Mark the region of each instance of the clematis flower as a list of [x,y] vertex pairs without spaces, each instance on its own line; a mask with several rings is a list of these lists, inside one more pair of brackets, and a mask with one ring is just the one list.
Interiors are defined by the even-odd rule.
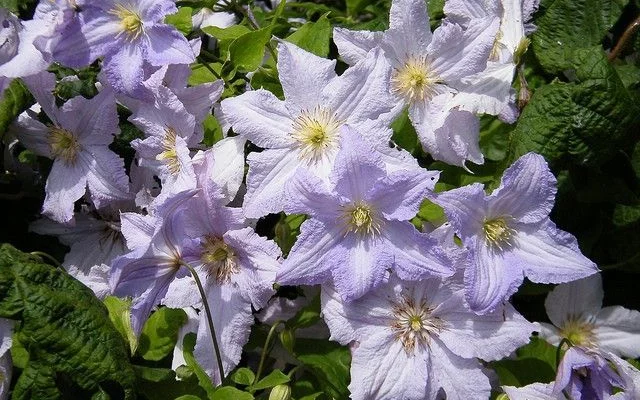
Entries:
[[[71,226],[59,223],[43,218],[31,224],[30,230],[42,235],[48,235],[57,236],[60,242],[70,247],[70,251],[66,254],[62,264],[66,271],[72,276],[94,291],[97,297],[101,299],[112,293],[109,284],[109,278],[110,266],[113,259],[124,254],[127,250],[124,239],[120,231],[120,217],[104,210],[91,213],[87,211],[76,213],[74,219],[75,223]],[[99,215],[100,219],[94,215]]]
[[541,336],[554,345],[558,345],[563,338],[569,339],[574,345],[579,345],[586,348],[599,349],[613,353],[619,356],[634,358],[640,357],[640,312],[619,306],[614,306],[602,308],[603,292],[601,275],[595,274],[586,278],[564,284],[558,285],[547,297],[545,303],[547,314],[553,324],[541,323]]
[[174,279],[186,276],[190,272],[184,267],[183,248],[185,237],[184,222],[180,205],[196,192],[186,191],[167,200],[157,207],[155,215],[142,215],[134,213],[121,213],[121,229],[126,241],[127,247],[132,251],[114,259],[109,283],[115,296],[131,296],[133,300],[131,309],[132,331],[139,334],[153,307],[163,299],[167,292],[169,285]]
[[507,122],[511,123],[515,122],[519,112],[515,104],[515,93],[511,85],[515,74],[516,68],[530,41],[526,36],[535,30],[535,26],[529,23],[533,13],[538,7],[539,0],[494,0],[490,2],[473,0],[452,0],[445,3],[444,11],[448,18],[465,27],[473,25],[479,20],[492,16],[500,18],[500,26],[490,56],[486,69],[463,80],[463,88],[460,93],[459,100],[461,108],[471,112],[498,115]]
[[408,220],[415,216],[426,193],[434,186],[438,173],[421,170],[400,171],[387,175],[381,159],[365,141],[362,137],[344,126],[339,151],[330,179],[332,185],[328,187],[321,180],[303,169],[299,170],[285,188],[288,201],[284,208],[287,213],[304,213],[311,217],[302,224],[300,234],[276,279],[279,284],[315,284],[333,281],[339,293],[348,301],[358,298],[387,279],[388,270],[393,270],[403,279],[419,279],[429,276],[444,276],[453,274],[453,268],[447,256],[438,248],[435,240],[417,231]]
[[574,236],[557,228],[549,218],[556,192],[556,180],[542,156],[528,152],[505,171],[500,186],[489,197],[485,194],[482,184],[477,183],[435,195],[434,201],[443,207],[446,214],[468,250],[467,263],[464,274],[467,299],[471,308],[478,313],[490,312],[515,292],[521,284],[525,275],[533,282],[546,283],[562,283],[582,278],[597,273],[597,266],[582,254]]
[[99,210],[114,201],[130,199],[128,179],[125,173],[123,160],[107,147],[119,131],[115,100],[113,93],[109,90],[104,90],[90,100],[79,96],[71,99],[60,108],[56,106],[52,92],[55,85],[55,75],[46,72],[24,79],[27,86],[52,122],[48,125],[39,122],[34,114],[28,112],[19,116],[16,125],[18,139],[29,149],[37,154],[54,160],[45,188],[46,195],[43,206],[43,214],[58,222],[70,222],[73,217],[74,202],[82,197],[87,189],[92,201]]
[[528,341],[534,325],[528,322],[508,304],[502,309],[483,316],[475,315],[465,304],[464,287],[454,281],[431,278],[416,282],[404,282],[393,276],[389,282],[350,303],[342,302],[339,295],[327,286],[323,287],[322,300],[322,314],[331,331],[331,339],[350,346],[352,355],[350,392],[352,399],[404,399],[408,400],[437,399],[460,400],[489,398],[491,386],[477,358],[488,361],[501,359]]
[[83,67],[90,64],[98,58],[104,56],[103,68],[109,81],[116,91],[135,97],[145,97],[143,82],[146,69],[152,71],[166,64],[188,64],[194,61],[195,56],[185,37],[173,27],[161,22],[166,15],[177,12],[176,4],[170,0],[151,1],[141,0],[106,0],[97,2],[93,1],[86,1],[81,4],[81,10],[78,15],[64,30],[59,41],[53,51],[53,56],[55,60],[69,67],[76,68]]
[[477,20],[466,29],[445,19],[440,27],[432,33],[429,27],[429,19],[425,2],[421,0],[394,0],[391,7],[389,29],[383,32],[357,31],[335,28],[333,37],[343,59],[350,64],[357,62],[371,49],[380,46],[394,69],[389,87],[401,104],[408,106],[409,115],[424,149],[436,159],[455,165],[463,166],[466,160],[479,164],[483,163],[483,157],[479,147],[479,123],[474,115],[462,109],[458,100],[463,87],[462,80],[485,69],[499,23],[498,18],[492,17]]
[[[266,150],[248,155],[247,191],[244,201],[244,210],[247,217],[256,218],[271,213],[282,211],[285,202],[284,186],[299,166],[304,166],[317,175],[326,178],[331,169],[338,147],[341,126],[347,123],[355,125],[376,119],[381,115],[390,111],[394,103],[386,88],[390,73],[389,66],[379,51],[373,51],[358,64],[350,68],[340,77],[334,71],[336,61],[320,58],[291,44],[283,42],[278,45],[278,71],[286,99],[282,102],[272,93],[262,89],[246,92],[239,96],[223,100],[221,104],[223,116],[232,126],[235,132]],[[379,137],[374,144],[379,147],[388,147],[388,142]]]

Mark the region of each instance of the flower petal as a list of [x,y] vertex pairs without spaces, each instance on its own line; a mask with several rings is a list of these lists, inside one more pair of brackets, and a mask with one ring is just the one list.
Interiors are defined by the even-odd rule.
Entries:
[[598,347],[622,357],[632,358],[636,358],[640,357],[640,312],[636,310],[632,310],[619,306],[604,307],[597,315],[596,319],[594,332],[598,343]]
[[375,183],[368,196],[376,205],[376,208],[382,212],[386,219],[404,220],[408,220],[416,216],[422,202],[426,198],[426,194],[434,189],[439,173],[438,171],[416,170],[411,171],[401,170],[392,173]]
[[177,31],[174,27],[163,24],[155,24],[145,29],[145,35],[147,42],[145,55],[145,59],[153,66],[162,66],[170,64],[189,64],[195,60],[195,55],[184,35]]
[[434,195],[433,201],[444,208],[445,213],[455,229],[460,235],[464,242],[478,234],[482,230],[482,226],[486,213],[486,203],[483,185],[478,183],[465,186],[436,194]]
[[285,195],[286,201],[284,209],[287,214],[306,214],[313,218],[316,218],[329,223],[334,222],[339,215],[338,211],[340,207],[338,200],[328,189],[322,180],[303,168],[299,168],[290,180],[285,184]]
[[143,65],[144,66],[142,49],[138,46],[132,43],[127,42],[118,48],[117,52],[105,56],[103,67],[107,79],[109,83],[116,91],[135,98],[143,98],[147,93],[143,83],[144,76]]
[[102,208],[114,201],[131,199],[133,197],[129,193],[129,180],[124,167],[124,162],[121,158],[106,147],[96,146],[91,146],[90,154],[87,150],[82,152],[78,155],[83,158],[85,163],[88,167],[86,178],[90,196],[96,207],[97,208]]
[[573,319],[578,318],[585,321],[592,321],[601,308],[604,294],[602,286],[602,282],[600,274],[594,274],[589,277],[558,285],[548,294],[545,300],[545,306],[547,314],[552,323],[557,327],[562,327],[568,319]]
[[389,18],[389,30],[385,32],[385,42],[392,42],[395,53],[401,60],[408,56],[415,56],[427,54],[427,49],[432,39],[432,36],[426,2],[411,0],[396,0],[392,2]]
[[86,165],[78,159],[76,165],[67,165],[63,160],[55,160],[46,182],[45,189],[46,196],[43,204],[42,213],[57,222],[65,223],[72,220],[73,216],[74,203],[85,194],[87,182]]
[[358,31],[350,30],[343,28],[336,27],[333,31],[333,40],[337,47],[340,55],[345,62],[351,65],[355,64],[362,59],[366,58],[367,54],[375,47],[380,44],[384,32]]

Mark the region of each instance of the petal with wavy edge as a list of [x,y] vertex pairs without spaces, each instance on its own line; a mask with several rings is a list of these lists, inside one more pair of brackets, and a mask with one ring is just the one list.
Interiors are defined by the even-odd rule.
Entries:
[[326,282],[331,276],[330,268],[335,265],[334,259],[341,259],[345,257],[330,253],[342,239],[343,241],[344,235],[339,226],[328,226],[317,220],[311,219],[304,222],[300,228],[300,234],[288,256],[284,261],[281,268],[276,277],[276,282],[280,284],[292,285],[299,284],[314,284]]
[[55,160],[46,182],[45,189],[46,196],[42,208],[42,213],[55,221],[63,223],[71,221],[74,215],[73,211],[75,201],[81,198],[85,194],[87,183],[87,167],[79,157],[76,164],[72,166],[67,164],[61,160]]
[[268,149],[258,153],[250,153],[247,158],[249,169],[246,180],[247,184],[247,192],[244,199],[243,208],[246,216],[250,218],[257,218],[270,213],[276,213],[282,211],[285,203],[284,186],[300,165],[300,160],[296,151],[286,149]]
[[492,215],[508,215],[523,223],[537,223],[548,217],[554,204],[557,182],[543,157],[534,153],[527,153],[514,162],[504,173],[499,187],[488,198]]
[[522,387],[518,388],[510,386],[502,386],[503,391],[508,395],[510,400],[564,400],[564,396],[555,395],[552,393],[554,382],[549,383],[535,383]]
[[364,122],[368,119],[374,120],[392,109],[396,101],[389,91],[391,68],[381,49],[377,48],[368,53],[367,57],[346,70],[342,75],[333,79],[323,88],[321,103],[336,114],[339,121],[355,124]]
[[576,239],[573,235],[558,229],[552,221],[547,220],[535,225],[523,225],[516,229],[516,244],[512,250],[514,256],[529,279],[537,283],[562,283],[586,277],[598,272],[597,266],[581,253]]
[[486,68],[487,62],[493,46],[496,34],[500,24],[500,19],[495,16],[482,19],[476,19],[470,27],[465,30],[457,24],[446,21],[434,32],[433,39],[428,49],[429,59],[434,72],[449,84],[453,84],[457,81],[466,77],[482,71]]
[[489,61],[485,70],[463,79],[457,86],[459,91],[455,97],[455,101],[461,110],[468,111],[472,113],[481,114],[500,115],[512,102],[512,83],[515,72],[515,65],[511,63],[502,63]]
[[383,36],[383,32],[360,31],[349,30],[344,28],[335,27],[333,31],[333,38],[334,42],[338,48],[339,53],[343,60],[350,65],[354,65],[359,61],[365,58],[369,52],[381,42]]
[[142,215],[137,213],[127,212],[120,215],[121,227],[121,231],[126,240],[127,247],[131,250],[134,250],[148,246],[150,243],[156,226],[160,224],[159,218],[151,215]]
[[96,207],[97,208],[102,208],[114,201],[132,199],[129,190],[129,180],[124,167],[124,162],[121,158],[106,147],[96,146],[91,146],[90,151],[84,151],[79,153],[78,157],[83,158],[83,163],[88,166],[86,178],[90,196]]
[[636,310],[632,310],[619,306],[604,307],[596,316],[594,332],[598,343],[598,347],[622,357],[635,358],[640,357],[640,312]]
[[545,307],[548,317],[555,326],[561,328],[567,320],[578,318],[584,321],[592,321],[601,308],[604,294],[602,286],[602,282],[600,274],[594,274],[588,277],[559,285],[550,292],[545,300]]
[[[249,339],[250,328],[254,321],[250,303],[242,297],[240,293],[231,285],[212,285],[207,288],[207,300],[212,311],[213,322],[221,354],[224,376],[228,375],[240,361],[242,349]],[[215,385],[220,385],[220,375],[217,361],[211,338],[211,334],[207,320],[206,313],[201,312],[196,344],[194,354],[198,362],[213,381]]]
[[106,88],[91,99],[87,99],[81,96],[76,96],[65,103],[60,110],[58,117],[59,122],[62,127],[76,134],[82,144],[87,145],[99,145],[108,146],[113,142],[114,138],[120,131],[118,125],[119,121],[116,106],[116,101],[112,89]]
[[283,148],[291,146],[294,142],[289,134],[292,130],[293,118],[283,102],[270,92],[262,89],[246,92],[239,96],[228,98],[221,102],[221,109],[224,116],[232,126],[235,133],[242,135],[257,145],[264,148]]
[[486,213],[486,202],[484,189],[482,184],[477,183],[472,184],[440,193],[434,194],[433,201],[442,207],[450,222],[466,244],[466,241],[479,234],[482,230],[482,226]]
[[475,244],[469,252],[468,261],[470,265],[465,269],[464,278],[466,289],[466,299],[471,309],[478,314],[485,314],[491,312],[514,293],[523,282],[524,276],[521,263],[517,260],[516,256],[509,251],[494,250],[485,245],[480,239],[476,239]]
[[310,110],[322,104],[321,99],[323,89],[330,81],[336,77],[335,69],[336,61],[324,59],[304,50],[293,44],[281,41],[278,46],[278,60],[277,67],[285,98],[285,104],[292,114],[296,114],[303,110]]
[[408,220],[416,216],[422,202],[426,198],[426,194],[434,189],[439,173],[438,171],[416,170],[411,171],[401,170],[389,174],[385,177],[375,183],[367,196],[376,206],[376,209],[380,210],[386,219],[404,220]]
[[143,81],[144,77],[144,73],[143,69],[144,63],[142,50],[138,45],[126,42],[118,47],[118,51],[111,54],[106,55],[103,64],[103,70],[109,83],[117,92],[122,93],[135,98],[144,98],[147,94]]
[[162,66],[170,64],[189,64],[195,60],[195,55],[184,35],[171,26],[163,24],[156,24],[145,29],[146,47],[145,58],[152,66]]
[[285,212],[289,214],[306,214],[311,217],[319,219],[326,223],[334,223],[339,216],[339,212],[340,207],[339,202],[335,195],[330,192],[322,180],[304,168],[299,168],[289,181],[285,185]]
[[46,157],[50,159],[54,157],[49,140],[49,129],[47,126],[35,119],[36,115],[34,113],[27,111],[27,112],[20,114],[16,122],[11,128],[15,133],[21,144],[38,155]]
[[428,45],[431,43],[432,37],[426,3],[422,1],[408,0],[396,0],[392,2],[389,18],[389,23],[390,29],[385,32],[385,42],[392,41],[395,52],[401,59],[412,55],[417,56],[427,54]]

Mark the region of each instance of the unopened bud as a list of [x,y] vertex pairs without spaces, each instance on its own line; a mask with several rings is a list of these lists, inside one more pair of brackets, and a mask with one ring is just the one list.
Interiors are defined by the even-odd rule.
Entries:
[[284,329],[284,330],[280,332],[279,337],[282,344],[285,349],[293,354],[293,350],[295,342],[295,337],[294,333],[291,329],[287,328]]
[[284,384],[280,384],[272,388],[268,399],[271,400],[290,400],[291,398],[291,389],[288,385]]

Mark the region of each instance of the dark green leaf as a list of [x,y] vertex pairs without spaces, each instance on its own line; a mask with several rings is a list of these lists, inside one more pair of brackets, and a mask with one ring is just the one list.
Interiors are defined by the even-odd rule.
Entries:
[[499,377],[501,385],[521,387],[536,382],[551,382],[555,377],[554,370],[546,363],[540,359],[532,358],[525,358],[516,360],[507,359],[494,362],[489,365],[495,370]]
[[111,296],[107,296],[103,301],[109,313],[109,317],[114,326],[129,345],[131,354],[135,353],[137,347],[138,339],[131,326],[131,315],[130,310],[131,304],[131,300],[126,300]]
[[189,7],[180,7],[177,13],[170,15],[165,18],[166,23],[174,26],[182,33],[187,35],[191,32],[192,28],[192,13],[193,9]]
[[244,72],[248,72],[256,70],[262,63],[266,45],[269,41],[271,37],[271,28],[264,28],[259,30],[249,32],[244,34],[233,41],[229,46],[230,60],[238,69]]
[[255,398],[251,394],[240,390],[234,387],[230,386],[221,387],[217,388],[215,392],[211,398],[211,400],[252,400]]
[[29,352],[29,359],[15,386],[13,394],[13,399],[24,399],[39,398],[54,399],[62,397],[62,390],[58,385],[74,387],[87,395],[106,389],[115,397],[133,398],[133,391],[135,375],[129,362],[126,345],[120,334],[114,327],[103,304],[94,296],[93,292],[61,270],[42,263],[38,259],[17,250],[6,243],[0,249],[0,317],[21,321],[16,327],[15,333],[19,341]]
[[392,140],[400,147],[412,153],[419,144],[417,134],[409,118],[406,108],[399,117],[392,123],[391,127],[393,130]]
[[615,24],[628,0],[553,0],[536,20],[537,29],[532,37],[533,49],[540,63],[547,72],[557,74],[572,66],[573,50],[581,48],[590,47],[599,45],[608,31]]
[[196,341],[196,335],[193,333],[187,333],[183,340],[183,354],[187,367],[193,371],[197,378],[200,387],[206,391],[208,399],[212,399],[216,390],[211,379],[197,362],[193,353]]
[[287,328],[294,329],[305,328],[313,325],[320,320],[320,295],[318,294],[312,298],[310,302],[299,310],[294,316],[286,322]]

